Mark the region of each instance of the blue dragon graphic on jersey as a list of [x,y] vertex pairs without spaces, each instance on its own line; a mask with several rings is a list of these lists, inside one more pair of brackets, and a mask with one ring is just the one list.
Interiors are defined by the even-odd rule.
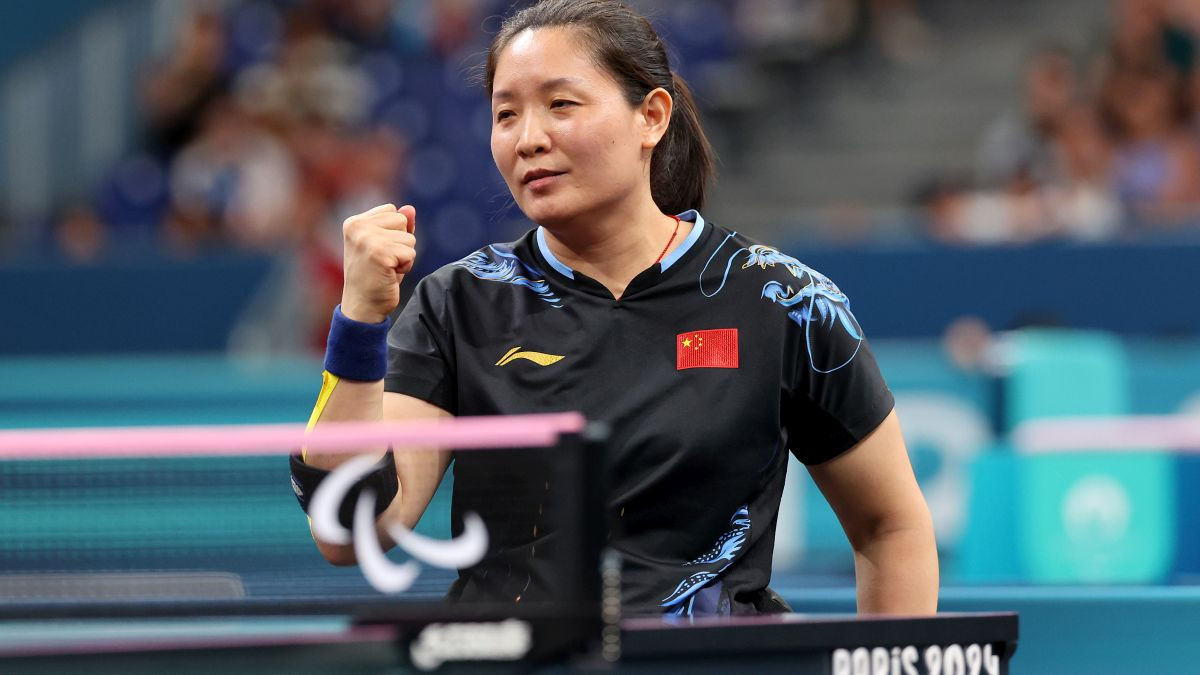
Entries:
[[729,561],[716,570],[708,570],[695,572],[680,582],[677,586],[659,605],[665,608],[674,607],[674,613],[682,613],[686,611],[685,601],[711,581],[716,578],[731,564],[742,547],[750,531],[751,523],[748,504],[740,507],[730,519],[731,530],[720,536],[709,551],[693,560],[683,564],[684,568],[700,565],[709,565],[723,561]]
[[[560,309],[563,305],[561,299],[555,295],[544,278],[544,274],[520,260],[509,248],[491,245],[486,248],[475,252],[452,264],[464,268],[477,278],[482,280],[502,282],[528,288],[553,307]],[[490,256],[485,251],[489,251],[494,255]]]
[[750,527],[750,522],[748,505],[743,505],[734,515],[730,522],[732,529],[721,536],[708,553],[684,564],[685,567],[695,565],[712,563],[721,560],[728,560],[732,561],[744,542]]
[[[804,329],[810,366],[816,372],[824,374],[833,372],[849,364],[859,353],[863,339],[862,331],[850,310],[849,300],[828,277],[772,247],[757,244],[736,250],[728,259],[720,285],[712,294],[704,290],[703,275],[724,244],[737,233],[731,233],[712,255],[700,275],[701,293],[706,297],[715,297],[725,286],[733,263],[739,255],[744,253],[748,256],[741,269],[757,266],[764,270],[780,265],[798,280],[799,290],[776,280],[768,281],[762,288],[761,297],[785,308],[794,308],[786,315]],[[830,368],[818,367],[814,359],[811,336],[811,329],[814,322],[833,330],[836,322],[855,342],[855,349],[843,362]]]

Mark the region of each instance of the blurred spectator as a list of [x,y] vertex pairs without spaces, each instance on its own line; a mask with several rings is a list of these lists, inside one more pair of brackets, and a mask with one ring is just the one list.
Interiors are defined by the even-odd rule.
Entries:
[[918,14],[914,0],[741,0],[733,4],[733,21],[746,46],[768,55],[796,60],[808,60],[825,53],[843,50],[862,52],[865,48],[873,47],[890,60],[903,63],[919,61],[929,54],[933,31]]
[[1112,161],[1112,149],[1096,111],[1089,105],[1075,105],[1062,116],[1062,123],[1054,137],[1051,149],[1054,174],[1043,188],[1045,192],[1046,217],[1052,224],[1049,230],[1055,234],[1078,240],[1098,241],[1113,238],[1118,234],[1123,214],[1113,188]]
[[964,187],[961,183],[937,183],[919,193],[917,203],[922,209],[931,237],[943,243],[959,245],[988,245],[1022,243],[1046,236],[1047,220],[1042,196],[1030,180],[1023,178],[1012,181],[1006,190],[975,190]]
[[855,27],[855,3],[842,0],[810,0],[798,2],[787,0],[745,0],[734,4],[733,21],[747,46],[759,52],[795,52],[799,58],[810,58],[816,54],[836,47],[848,40]]
[[1036,181],[1044,180],[1054,173],[1051,145],[1052,137],[1061,126],[1065,115],[1079,94],[1078,75],[1070,52],[1060,46],[1047,46],[1037,50],[1027,62],[1023,82],[1023,107],[1000,116],[986,132],[978,154],[976,175],[979,186],[985,188],[1003,188],[1021,173]]
[[75,205],[66,210],[64,214],[53,226],[54,243],[58,253],[69,261],[76,263],[89,263],[100,259],[106,250],[108,242],[107,229],[91,208],[85,205]]
[[918,196],[918,204],[924,211],[931,237],[945,243],[982,245],[1024,243],[1049,238],[1061,238],[1086,241],[1106,240],[1117,235],[1123,212],[1113,190],[1111,147],[1095,112],[1090,106],[1075,103],[1054,114],[1055,122],[1041,140],[1032,166],[1017,165],[1005,182],[991,189],[971,189],[966,181],[936,183]]
[[1168,18],[1170,6],[1177,3],[1166,0],[1114,0],[1112,16],[1113,32],[1110,47],[1111,56],[1116,62],[1132,67],[1157,65],[1166,58],[1170,31]]
[[[920,197],[933,238],[946,243],[979,245],[1022,243],[1087,229],[1078,222],[1103,208],[1093,206],[1091,182],[1074,177],[1083,168],[1086,137],[1066,130],[1079,94],[1079,80],[1071,53],[1062,46],[1052,45],[1038,48],[1027,61],[1023,79],[1021,108],[1004,113],[987,129],[978,152],[974,180],[944,185]],[[1082,165],[1077,169],[1064,166],[1069,157]],[[1108,187],[1099,179],[1103,190]]]
[[393,41],[393,15],[396,8],[394,0],[321,0],[312,3],[327,25],[343,40],[358,47],[374,47],[387,46]]
[[346,128],[353,128],[364,120],[369,102],[369,83],[363,74],[350,63],[350,47],[327,33],[322,25],[314,22],[313,17],[302,13],[289,17],[287,30],[276,59],[261,62],[247,68],[235,76],[234,87],[237,102],[264,125],[280,127],[299,121],[317,119]]
[[447,57],[457,53],[459,49],[480,39],[480,23],[477,19],[482,3],[477,0],[438,0],[435,4],[436,8],[432,36],[432,44],[437,53]]
[[1060,47],[1040,48],[1027,63],[1023,88],[1024,110],[1003,116],[986,132],[976,160],[976,190],[964,189],[925,203],[934,238],[953,242],[991,243],[1031,241],[1051,236],[1095,241],[1117,237],[1127,216],[1140,223],[1160,225],[1192,222],[1200,215],[1200,141],[1195,112],[1200,80],[1195,67],[1197,30],[1200,26],[1200,3],[1193,0],[1114,0],[1113,25],[1106,50],[1093,69],[1099,76],[1094,88],[1086,86],[1079,76],[1071,53]]
[[230,101],[224,100],[209,106],[200,135],[179,153],[171,168],[172,215],[169,224],[169,235],[176,246],[187,250],[227,240],[244,247],[269,250],[293,240],[295,234],[289,231],[297,190],[295,165],[285,146],[269,133],[253,124],[250,118]]
[[968,185],[960,181],[939,178],[928,181],[917,188],[912,199],[912,205],[918,211],[921,225],[932,239],[946,243],[960,243],[957,233],[962,215],[963,199],[968,190]]
[[169,191],[166,162],[147,152],[138,152],[120,159],[109,171],[96,190],[94,206],[99,216],[109,228],[114,244],[125,252],[152,253],[157,246],[169,205]]
[[214,9],[205,7],[186,19],[175,44],[175,49],[163,62],[153,66],[143,81],[141,95],[148,144],[152,150],[167,156],[172,155],[196,134],[205,109],[227,89],[228,83],[224,69],[226,38],[221,15]]
[[1188,114],[1181,75],[1161,61],[1129,62],[1115,57],[1109,66],[1102,85],[1101,108],[1115,138],[1114,179],[1118,195],[1137,217],[1150,221],[1174,221],[1198,214],[1196,206],[1200,201],[1200,152],[1194,130],[1188,125]]
[[884,55],[893,61],[900,63],[916,63],[924,60],[929,56],[933,39],[932,29],[918,14],[915,0],[871,0],[868,6],[874,31],[874,35]]

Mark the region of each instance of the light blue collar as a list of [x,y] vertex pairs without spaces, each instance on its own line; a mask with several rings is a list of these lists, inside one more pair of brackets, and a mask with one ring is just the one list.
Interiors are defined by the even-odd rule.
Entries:
[[545,228],[538,226],[536,237],[538,247],[543,256],[554,269],[563,275],[574,280],[574,271],[559,260],[556,257],[551,251],[545,239]]
[[699,239],[703,231],[705,223],[698,211],[693,209],[677,215],[681,221],[693,222],[694,224],[686,238],[680,245],[660,262],[661,271],[665,272],[668,268],[680,259]]
[[[694,223],[685,240],[660,263],[660,271],[664,272],[684,255],[699,239],[704,230],[705,222],[699,212],[693,209],[677,215],[681,221]],[[541,253],[551,267],[567,278],[574,279],[574,271],[558,259],[551,251],[545,239],[545,228],[538,226],[536,236],[536,242]]]

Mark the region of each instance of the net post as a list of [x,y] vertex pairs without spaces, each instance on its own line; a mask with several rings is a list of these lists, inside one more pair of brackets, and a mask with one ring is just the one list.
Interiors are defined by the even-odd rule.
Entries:
[[606,424],[591,422],[580,433],[563,435],[560,439],[561,454],[570,460],[558,463],[558,484],[568,488],[560,491],[560,501],[556,510],[560,515],[558,526],[565,536],[560,571],[562,575],[560,603],[576,619],[568,622],[575,626],[574,651],[578,659],[591,660],[604,651],[613,651],[608,644],[619,620],[619,585],[617,591],[615,616],[612,608],[613,582],[612,562],[616,554],[606,546],[612,525],[608,505],[608,487],[605,447],[610,432]]
[[560,468],[559,485],[568,486],[562,493],[563,497],[557,512],[563,516],[560,526],[566,537],[563,560],[563,600],[598,610],[602,592],[601,560],[611,526],[607,505],[608,494],[604,453],[604,443],[608,436],[607,426],[592,422],[578,434],[564,435],[561,440],[561,448],[564,455],[578,459],[561,463]]

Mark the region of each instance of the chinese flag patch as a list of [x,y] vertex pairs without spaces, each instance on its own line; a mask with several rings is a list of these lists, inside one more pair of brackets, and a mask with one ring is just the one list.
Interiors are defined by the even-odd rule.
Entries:
[[738,368],[738,329],[715,329],[682,333],[677,336],[677,371],[693,368]]

